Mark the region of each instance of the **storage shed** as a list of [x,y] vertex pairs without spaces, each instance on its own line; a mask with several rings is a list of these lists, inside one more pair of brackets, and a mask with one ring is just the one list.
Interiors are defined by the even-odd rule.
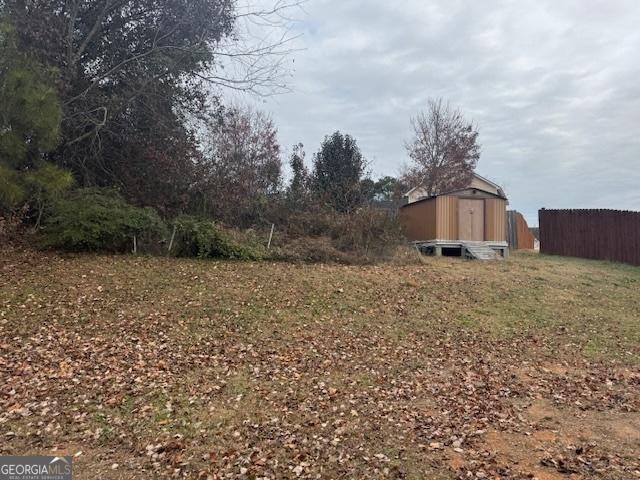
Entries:
[[400,208],[399,218],[406,237],[422,250],[439,255],[445,254],[487,258],[499,254],[504,257],[508,256],[506,220],[506,209],[508,202],[502,189],[492,182],[475,174],[473,178],[466,188],[444,193],[436,196],[416,198],[414,188],[404,196],[413,200]]

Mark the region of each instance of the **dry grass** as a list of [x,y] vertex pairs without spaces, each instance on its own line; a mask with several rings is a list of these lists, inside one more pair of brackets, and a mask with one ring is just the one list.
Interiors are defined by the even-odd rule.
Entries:
[[154,478],[162,476],[225,478],[479,478],[638,478],[640,466],[640,268],[520,253],[507,262],[484,263],[447,259],[413,260],[378,266],[353,266],[197,261],[155,258],[50,255],[5,249],[0,264],[0,454],[66,452],[76,454],[77,478]]

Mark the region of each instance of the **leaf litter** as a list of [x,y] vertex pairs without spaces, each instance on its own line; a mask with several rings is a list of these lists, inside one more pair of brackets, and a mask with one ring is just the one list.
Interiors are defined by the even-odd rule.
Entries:
[[[360,267],[194,261],[129,257],[64,256],[7,249],[0,262],[0,454],[67,453],[76,456],[80,478],[364,478],[523,479],[640,478],[640,374],[633,308],[640,300],[637,271],[602,264],[522,255],[500,266],[435,258],[419,265],[384,265]],[[594,276],[608,281],[599,285],[583,280]],[[594,295],[614,303],[593,302]]]

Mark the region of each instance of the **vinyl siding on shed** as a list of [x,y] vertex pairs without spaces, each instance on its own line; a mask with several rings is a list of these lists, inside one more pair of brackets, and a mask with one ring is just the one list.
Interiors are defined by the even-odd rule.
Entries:
[[502,199],[485,199],[485,241],[507,241],[506,226],[506,201]]
[[431,239],[446,240],[456,240],[458,235],[458,198],[454,196],[444,195],[436,198],[437,210],[436,208],[437,223],[436,236]]
[[407,238],[412,241],[429,240],[436,238],[436,198],[428,200],[424,200],[420,202],[411,204],[404,207],[400,210],[400,219],[404,229],[404,233]]
[[484,241],[507,242],[506,215],[506,200],[497,198],[482,198],[467,196],[443,195],[437,197],[406,205],[400,209],[399,217],[406,237],[411,241],[427,241],[431,240],[454,241],[459,241],[459,198],[470,199],[484,202]]

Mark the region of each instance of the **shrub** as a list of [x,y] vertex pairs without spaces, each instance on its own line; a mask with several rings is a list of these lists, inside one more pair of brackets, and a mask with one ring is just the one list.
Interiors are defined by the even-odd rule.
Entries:
[[287,234],[291,237],[313,237],[330,236],[343,215],[329,209],[324,209],[316,208],[308,211],[291,212],[286,221],[286,228]]
[[[319,210],[304,212],[298,212],[291,215],[286,230],[286,237],[282,251],[289,250],[282,257],[288,259],[295,256],[296,252],[301,255],[299,259],[316,261],[329,260],[347,263],[365,263],[390,258],[402,241],[401,230],[397,219],[391,212],[369,207],[364,207],[349,213],[339,213],[332,210]],[[317,249],[317,253],[312,252]]]
[[240,232],[227,230],[212,221],[184,215],[177,218],[175,222],[176,234],[172,251],[178,256],[187,257],[212,258],[221,258],[251,260],[257,260],[264,257],[264,251],[247,235],[243,236]]
[[145,242],[151,243],[162,238],[166,233],[166,227],[155,211],[150,208],[140,208],[130,205],[115,191],[108,189],[79,189],[67,197],[54,203],[51,216],[46,219],[43,231],[45,245],[72,251],[100,251],[123,252],[131,249],[133,245],[133,237],[136,236],[141,245]]
[[27,213],[31,212],[37,229],[40,225],[40,220],[52,202],[62,197],[73,184],[73,177],[71,173],[47,162],[41,162],[38,166],[20,170],[14,169],[0,163],[0,213],[4,213],[9,217],[17,213],[24,214],[24,221],[28,217]]
[[51,204],[61,197],[70,189],[74,182],[72,173],[47,162],[43,162],[37,169],[33,169],[23,173],[23,183],[31,204],[35,210],[36,213],[35,226],[37,230],[40,226],[41,220]]
[[0,216],[0,249],[4,246],[10,246],[16,244],[21,244],[25,238],[26,234],[24,226],[20,219],[20,217],[16,215],[17,216],[10,216],[6,217]]
[[390,256],[401,241],[401,230],[397,218],[386,211],[373,208],[365,207],[341,217],[334,228],[332,234],[337,248],[342,251],[355,251],[360,252],[365,260]]
[[284,245],[275,248],[272,256],[276,259],[286,261],[296,261],[316,263],[333,262],[348,264],[354,263],[358,263],[357,259],[350,255],[337,249],[336,248],[332,239],[325,236],[319,237],[301,237],[286,239]]

